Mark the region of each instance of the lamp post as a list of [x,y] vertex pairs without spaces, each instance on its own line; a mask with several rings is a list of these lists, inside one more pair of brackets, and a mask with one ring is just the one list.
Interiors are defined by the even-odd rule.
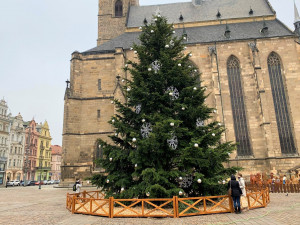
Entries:
[[42,170],[43,156],[41,155],[40,154],[39,161],[40,174],[39,181],[39,189],[41,189],[41,182]]

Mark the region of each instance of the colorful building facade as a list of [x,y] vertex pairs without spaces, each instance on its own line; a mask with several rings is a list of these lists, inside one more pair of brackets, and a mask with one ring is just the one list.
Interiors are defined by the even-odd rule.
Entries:
[[42,124],[37,125],[37,129],[39,133],[38,145],[37,154],[37,164],[35,178],[37,180],[49,180],[50,178],[51,164],[51,141],[52,139],[50,133],[49,127],[47,121],[46,121]]
[[51,161],[51,180],[60,180],[61,178],[61,170],[62,152],[62,147],[58,145],[51,145],[51,150],[52,154]]

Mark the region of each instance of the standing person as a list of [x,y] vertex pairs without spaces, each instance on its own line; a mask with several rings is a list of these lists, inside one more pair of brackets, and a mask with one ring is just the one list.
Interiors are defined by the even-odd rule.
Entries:
[[244,178],[243,178],[241,173],[238,174],[238,179],[239,185],[242,191],[242,194],[240,204],[242,209],[248,208],[247,207],[243,207],[243,201],[244,201],[246,197],[246,193],[245,182]]
[[231,179],[228,183],[228,191],[231,187],[231,194],[233,201],[234,205],[235,213],[241,213],[240,198],[241,194],[242,196],[242,191],[239,185],[239,183],[234,175],[231,175]]
[[283,183],[285,186],[286,182],[287,179],[285,174],[283,177]]
[[81,181],[78,179],[76,182],[76,192],[77,194],[80,193],[80,189],[82,186]]

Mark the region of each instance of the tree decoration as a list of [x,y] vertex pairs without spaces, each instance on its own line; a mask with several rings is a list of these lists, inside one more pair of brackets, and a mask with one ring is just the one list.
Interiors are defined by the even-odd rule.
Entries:
[[172,122],[170,124],[170,126],[174,127],[172,126],[176,125]]
[[110,182],[108,178],[106,181],[107,184]]
[[139,167],[138,166],[138,164],[135,164],[135,168]]
[[212,133],[212,136],[215,136],[215,133]]
[[173,47],[175,43],[174,42],[172,39],[170,42],[170,46],[172,46]]
[[142,27],[139,27],[139,30],[142,30]]
[[112,119],[112,123],[115,123],[115,121],[116,120]]
[[134,54],[137,54],[137,51],[134,51]]
[[150,123],[146,123],[142,125],[141,129],[141,133],[143,138],[148,138],[150,133],[152,132],[152,127]]
[[121,189],[121,193],[122,192],[125,190],[123,186]]
[[169,45],[165,45],[165,48],[169,48],[170,46]]
[[224,184],[226,184],[226,181],[224,180],[221,182]]
[[144,119],[142,119],[143,124],[146,120]]
[[197,181],[199,184],[203,182],[201,181],[203,180],[199,179]]
[[171,139],[168,139],[167,142],[170,148],[173,148],[171,149],[176,150],[178,145],[178,141],[177,137],[173,134],[170,136],[172,136]]
[[193,90],[197,90],[197,87],[194,87]]
[[196,121],[196,126],[199,127],[203,127],[204,126],[204,122],[205,121],[201,120],[201,118],[198,118]]
[[195,148],[198,148],[199,146],[196,142],[194,145]]
[[161,66],[158,60],[154,60],[156,61],[152,62],[151,67],[152,65],[152,68],[155,72],[156,73],[160,70]]
[[169,96],[170,95],[172,100],[174,100],[178,99],[180,94],[179,93],[178,89],[176,87],[170,86],[172,87],[168,87],[166,92],[169,92]]
[[185,107],[182,107],[183,112],[185,109]]
[[136,114],[140,114],[142,107],[142,105],[140,104],[138,104],[135,109]]
[[151,30],[151,33],[154,33],[154,30]]
[[152,68],[148,68],[149,73],[151,70],[152,72]]
[[111,104],[114,104],[114,101],[111,101]]
[[178,66],[181,67],[181,63],[179,63]]
[[146,195],[148,198],[150,196],[150,192],[147,192]]
[[184,194],[183,193],[182,191],[179,191],[179,194],[180,196]]
[[134,139],[133,137],[132,142],[136,142],[137,141],[135,137]]
[[112,159],[114,158],[109,158],[110,161],[114,160]]
[[189,56],[192,57],[192,53],[190,53]]
[[179,182],[180,187],[186,189],[184,188],[188,188],[192,185],[193,181],[193,177],[191,176],[185,176],[187,177],[183,177],[182,181]]

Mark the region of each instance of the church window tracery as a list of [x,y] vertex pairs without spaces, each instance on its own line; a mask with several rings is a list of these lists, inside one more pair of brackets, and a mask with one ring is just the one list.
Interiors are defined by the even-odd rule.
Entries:
[[235,134],[237,144],[237,152],[239,156],[247,156],[252,154],[248,128],[246,115],[245,104],[242,87],[241,77],[240,70],[240,65],[238,59],[234,56],[230,56],[227,62],[227,68],[228,78],[230,93],[232,110],[234,126]]
[[282,73],[282,68],[281,61],[279,57],[276,53],[272,52],[268,58],[268,67],[271,86],[272,93],[275,112],[276,118],[279,137],[281,149],[282,153],[289,154],[296,153],[296,151],[292,129],[288,109],[288,101],[286,95]]

